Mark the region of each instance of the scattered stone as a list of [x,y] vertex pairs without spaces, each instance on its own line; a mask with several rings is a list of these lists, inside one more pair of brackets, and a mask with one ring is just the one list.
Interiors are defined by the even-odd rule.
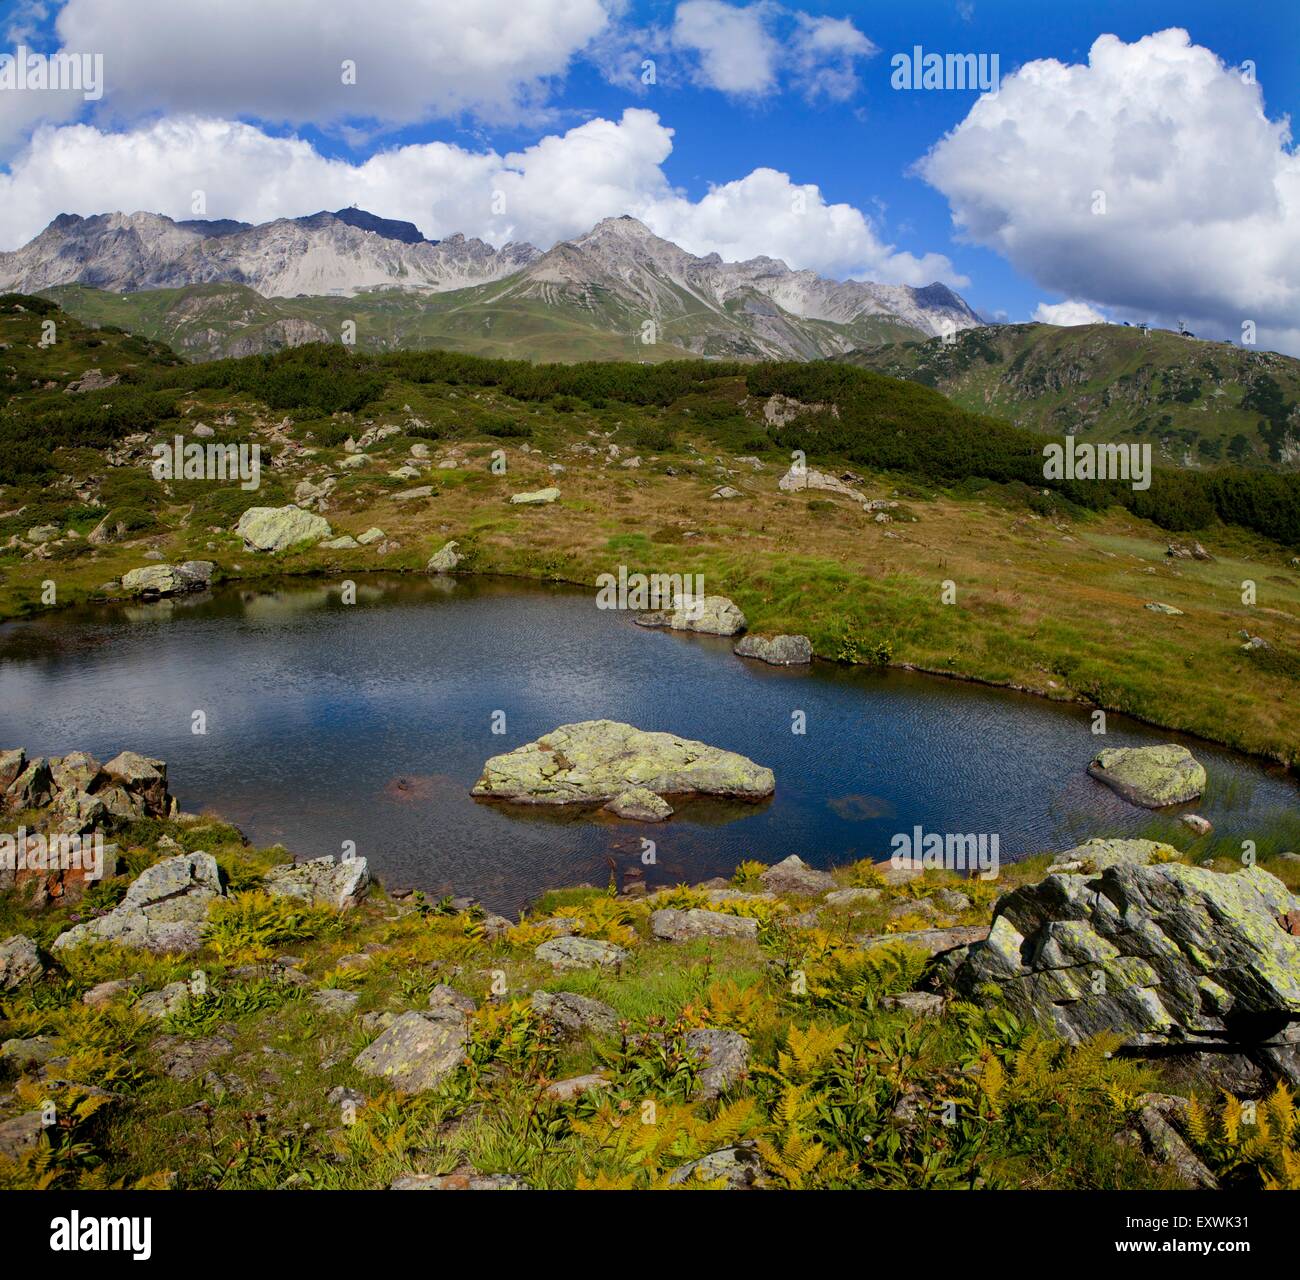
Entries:
[[6,1040],[0,1045],[0,1058],[21,1069],[29,1065],[40,1065],[58,1057],[62,1051],[59,1042],[54,1038],[42,1035],[28,1038],[14,1038]]
[[0,990],[12,990],[25,982],[39,979],[45,970],[39,958],[37,947],[33,939],[21,934],[14,934],[0,944]]
[[549,1099],[560,1102],[569,1102],[585,1093],[608,1087],[609,1082],[603,1074],[593,1073],[554,1082],[545,1089],[544,1094]]
[[186,592],[191,589],[192,583],[173,566],[165,564],[154,564],[130,570],[123,575],[121,581],[122,589],[129,594],[140,596],[163,596]]
[[547,487],[536,491],[516,493],[509,500],[512,505],[543,505],[555,502],[561,495],[561,491],[555,487]]
[[778,488],[784,492],[797,492],[807,490],[813,490],[829,492],[852,498],[860,502],[863,500],[861,493],[835,476],[808,468],[794,465],[778,480]]
[[989,930],[987,926],[964,926],[944,929],[933,929],[897,932],[892,934],[862,936],[856,940],[858,945],[868,950],[886,946],[897,945],[922,950],[929,956],[934,956],[981,941],[988,936]]
[[1148,602],[1145,606],[1146,610],[1169,616],[1184,616],[1184,611],[1170,605],[1159,602]]
[[394,1180],[390,1185],[390,1190],[419,1191],[496,1191],[501,1190],[514,1191],[530,1189],[526,1182],[512,1174],[483,1175],[473,1171],[444,1175],[407,1175]]
[[837,884],[829,873],[813,869],[797,856],[792,854],[781,862],[769,867],[759,875],[759,879],[766,889],[778,893],[808,896],[816,895],[835,889]]
[[1198,814],[1185,814],[1180,816],[1180,821],[1187,826],[1199,836],[1204,836],[1212,833],[1213,825],[1209,820]]
[[105,981],[95,985],[85,993],[82,998],[84,1004],[93,1007],[101,1007],[111,1002],[114,998],[131,990],[137,979],[122,979]]
[[954,914],[970,910],[972,906],[970,898],[959,891],[948,888],[941,888],[934,894],[934,898],[943,909]]
[[746,1190],[763,1189],[768,1185],[761,1164],[753,1143],[743,1143],[736,1146],[721,1149],[677,1168],[669,1177],[670,1185],[705,1185],[723,1182],[725,1190]]
[[38,1146],[45,1126],[42,1113],[38,1111],[17,1116],[0,1122],[0,1155],[11,1160],[18,1160],[28,1151]]
[[882,897],[882,890],[868,887],[851,887],[832,891],[825,896],[825,903],[831,907],[851,906],[861,903],[869,903],[877,901]]
[[1206,772],[1185,747],[1173,743],[1140,748],[1109,748],[1101,751],[1088,767],[1088,772],[1111,787],[1130,802],[1149,808],[1158,808],[1192,801],[1200,796],[1206,784]]
[[453,540],[446,543],[431,557],[426,566],[426,572],[433,573],[450,573],[455,571],[463,561],[463,557],[459,554],[459,543]]
[[698,1096],[705,1100],[715,1098],[739,1082],[747,1073],[750,1054],[749,1042],[737,1032],[720,1029],[696,1029],[687,1033],[684,1044],[687,1050],[698,1055],[703,1065],[698,1078]]
[[365,898],[371,882],[367,860],[361,856],[336,862],[330,855],[291,866],[274,867],[265,874],[263,885],[265,891],[273,897],[290,897],[342,911],[355,907]]
[[758,659],[772,665],[787,666],[810,664],[814,655],[810,639],[801,635],[787,635],[763,636],[750,634],[742,638],[732,650],[738,656]]
[[605,719],[564,725],[532,743],[489,759],[471,793],[475,796],[539,804],[604,803],[633,788],[643,788],[658,794],[705,794],[757,801],[774,791],[773,773],[740,755],[666,733],[641,731],[633,726]]
[[367,546],[377,542],[382,541],[385,537],[384,531],[376,527],[372,527],[357,536],[357,543],[363,546]]
[[153,1042],[151,1048],[158,1054],[163,1071],[171,1078],[181,1080],[189,1079],[205,1070],[213,1061],[230,1053],[234,1049],[231,1041],[221,1036],[211,1036],[192,1039],[181,1036],[163,1036]]
[[157,1019],[162,1019],[184,1008],[189,1003],[190,989],[186,983],[178,981],[169,984],[162,989],[142,995],[136,1004],[136,1008],[145,1015]]
[[463,994],[446,984],[439,984],[431,990],[427,1000],[428,1016],[436,1020],[443,1019],[462,1021],[477,1010],[477,1003],[470,997]]
[[[338,550],[343,549],[356,549],[359,545],[357,540],[350,535],[344,535],[337,538],[325,541],[319,544],[322,549]],[[355,455],[360,457],[363,455]]]
[[393,500],[402,502],[415,501],[431,497],[434,491],[432,485],[426,485],[405,490],[393,495]]
[[327,1013],[347,1015],[353,1011],[360,998],[359,993],[339,988],[325,988],[313,992],[310,998],[315,1005]]
[[556,970],[619,967],[628,957],[627,949],[602,940],[569,936],[552,939],[539,945],[534,952],[537,958],[552,965]]
[[942,1012],[945,1002],[942,996],[930,993],[914,991],[883,997],[881,1001],[882,1007],[889,1010],[908,1012],[921,1017],[938,1017]]
[[685,910],[667,908],[653,912],[650,918],[651,930],[655,938],[675,942],[682,942],[704,937],[727,937],[749,939],[757,938],[758,923],[756,919],[696,908]]
[[253,507],[243,512],[233,531],[241,537],[248,551],[276,553],[307,543],[315,543],[330,537],[332,532],[328,521],[295,505],[279,507]]
[[710,500],[730,500],[742,497],[741,491],[729,485],[720,485],[713,489],[710,495]]
[[614,1009],[600,1001],[573,993],[537,991],[531,997],[532,1008],[569,1038],[577,1037],[589,1031],[601,1036],[612,1036],[618,1033],[619,1016]]
[[656,822],[666,820],[674,811],[670,805],[652,791],[643,787],[637,787],[621,793],[604,806],[604,811],[623,819],[647,822]]
[[369,1046],[356,1057],[353,1066],[365,1074],[384,1078],[393,1088],[409,1093],[416,1093],[434,1088],[462,1063],[468,1034],[462,1024],[428,1019],[416,1011],[401,1015]]
[[1152,1155],[1161,1163],[1168,1166],[1189,1185],[1203,1189],[1218,1190],[1219,1182],[1205,1165],[1191,1150],[1181,1136],[1157,1106],[1147,1104],[1139,1113],[1138,1122]]

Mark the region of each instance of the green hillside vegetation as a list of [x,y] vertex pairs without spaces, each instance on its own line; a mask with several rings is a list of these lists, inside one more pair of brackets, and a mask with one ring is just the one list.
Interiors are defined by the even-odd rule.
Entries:
[[1207,468],[1227,463],[1252,467],[1300,468],[1300,361],[1273,352],[1186,337],[1172,332],[1108,324],[1059,327],[1041,323],[986,327],[960,332],[950,344],[938,339],[864,348],[842,358],[848,363],[936,388],[965,409],[1004,418],[1018,425],[1059,437],[1069,432],[1084,440],[1150,442],[1156,456],[1168,464]]

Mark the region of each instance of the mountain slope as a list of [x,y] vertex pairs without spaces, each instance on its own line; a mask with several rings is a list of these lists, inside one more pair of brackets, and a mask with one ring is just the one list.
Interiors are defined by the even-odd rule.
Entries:
[[[923,288],[826,279],[765,256],[736,264],[691,254],[629,217],[605,219],[588,233],[540,253],[530,245],[491,246],[456,235],[437,242],[425,240],[415,226],[350,209],[253,226],[232,222],[176,222],[150,213],[61,216],[22,250],[0,255],[0,289],[43,291],[70,286],[90,287],[132,299],[120,305],[72,291],[59,295],[64,304],[85,318],[114,323],[163,339],[194,356],[236,355],[337,336],[345,319],[357,324],[357,344],[368,350],[439,344],[484,353],[551,359],[612,358],[656,360],[686,353],[720,358],[816,358],[844,353],[863,345],[920,338],[980,323],[965,301],[939,283]],[[159,290],[204,291],[135,302]],[[337,298],[349,299],[351,310],[339,312]],[[200,312],[211,324],[194,324]]]
[[360,210],[344,210],[252,226],[231,223],[177,222],[153,213],[112,213],[86,218],[62,214],[24,248],[0,255],[0,289],[31,293],[57,285],[79,283],[122,293],[214,282],[243,283],[264,296],[349,294],[379,286],[438,291],[466,287],[510,275],[539,254],[531,245],[508,244],[499,250],[481,241],[455,235],[438,242],[425,240],[413,225],[375,217]]
[[1068,433],[1090,440],[1146,440],[1163,461],[1194,467],[1232,463],[1300,469],[1300,360],[1274,353],[1195,339],[1168,332],[1102,324],[1070,327],[1024,324],[967,329],[950,343],[934,340],[862,349],[842,358],[853,364],[934,387],[965,408],[1002,417],[1026,427],[1059,436]]

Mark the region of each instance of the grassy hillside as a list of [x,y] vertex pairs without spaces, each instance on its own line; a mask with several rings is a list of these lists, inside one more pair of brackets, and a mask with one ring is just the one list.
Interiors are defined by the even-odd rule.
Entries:
[[364,352],[441,348],[486,356],[543,361],[612,360],[650,362],[684,358],[758,359],[770,350],[755,326],[755,316],[763,317],[800,353],[810,359],[851,346],[919,338],[917,330],[886,318],[864,318],[849,325],[786,316],[761,296],[734,299],[723,309],[707,309],[689,295],[681,294],[682,313],[663,316],[654,344],[641,341],[645,309],[632,309],[608,291],[593,286],[581,294],[538,287],[522,292],[510,279],[451,292],[410,294],[393,289],[375,290],[352,297],[265,298],[245,286],[222,283],[118,294],[78,285],[59,286],[45,295],[87,324],[115,326],[166,343],[190,359],[204,360],[273,351],[310,341],[339,342],[347,322],[355,324],[355,346]]
[[1208,468],[1226,462],[1247,466],[1300,467],[1300,361],[1271,352],[1190,338],[1170,332],[1101,324],[1071,327],[1027,324],[963,330],[950,345],[938,339],[865,349],[843,358],[856,365],[937,388],[963,408],[1004,418],[1024,427],[1058,436],[1071,432],[1083,440],[1146,440],[1165,463]]
[[[58,604],[120,595],[119,577],[151,554],[214,560],[228,581],[303,572],[418,571],[447,539],[460,540],[469,569],[594,584],[597,574],[614,570],[704,573],[709,590],[733,596],[757,631],[804,632],[824,659],[901,664],[1091,702],[1287,761],[1300,761],[1300,727],[1290,713],[1300,688],[1300,477],[1238,472],[1163,475],[1146,495],[1035,482],[1040,437],[957,408],[930,389],[837,364],[758,365],[716,362],[543,366],[434,352],[366,357],[327,347],[188,367],[124,334],[89,330],[56,314],[61,342],[41,351],[39,304],[0,304],[0,374],[9,393],[0,414],[0,616],[48,608],[44,583],[56,583]],[[386,539],[369,547],[254,556],[230,530],[246,507],[280,505],[331,481],[322,512],[337,535],[381,527]],[[159,483],[148,473],[149,444],[204,424],[224,443],[258,442],[266,467],[258,491],[196,481]],[[900,504],[875,513],[832,493],[778,489],[794,448],[805,448],[811,465],[838,474],[852,466],[862,496]],[[1204,542],[1213,560],[1171,559],[1169,529]],[[557,485],[561,501],[538,509],[509,505],[512,492]],[[69,382],[94,366],[122,380],[107,390],[68,393]],[[394,433],[364,446],[354,467],[344,442],[385,426]],[[804,406],[778,427],[766,412],[792,396]],[[414,502],[397,496],[420,485],[431,491]],[[956,583],[956,603],[944,603],[942,583]],[[1148,603],[1174,605],[1176,616],[1147,610]],[[1242,631],[1268,643],[1244,650]],[[740,496],[710,497],[724,483]],[[106,524],[107,541],[86,536]]]

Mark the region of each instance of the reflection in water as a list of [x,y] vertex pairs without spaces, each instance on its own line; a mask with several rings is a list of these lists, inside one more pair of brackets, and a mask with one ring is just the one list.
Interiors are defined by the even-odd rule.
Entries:
[[[481,579],[422,579],[358,576],[357,604],[343,605],[339,583],[317,580],[266,591],[227,589],[159,605],[88,608],[0,627],[0,743],[51,755],[84,748],[104,759],[127,747],[167,759],[174,791],[188,810],[209,808],[237,823],[258,843],[282,842],[301,855],[337,854],[350,840],[388,883],[474,894],[496,909],[513,910],[549,885],[607,882],[611,857],[621,871],[640,866],[644,839],[656,845],[651,885],[728,874],[745,858],[773,861],[795,852],[817,867],[889,852],[891,835],[919,824],[929,831],[998,833],[1004,857],[1066,846],[1088,836],[1148,832],[1153,815],[1128,805],[1083,771],[1098,745],[1085,710],[958,682],[819,664],[811,670],[779,669],[733,658],[728,640],[639,629],[626,614],[598,611],[591,592]],[[745,754],[775,770],[777,795],[762,806],[682,801],[669,822],[642,826],[582,811],[476,802],[468,794],[486,759],[566,723],[601,716],[673,732]],[[1294,782],[1228,752],[1193,743],[1212,780],[1199,809],[1229,837],[1254,838],[1271,816],[1297,806]],[[1111,715],[1107,746],[1179,740]],[[793,710],[805,712],[807,734],[790,733]],[[1166,817],[1165,834],[1186,844],[1187,831]],[[206,712],[207,735],[191,733],[192,713]],[[492,733],[494,713],[506,714],[506,735]]]

